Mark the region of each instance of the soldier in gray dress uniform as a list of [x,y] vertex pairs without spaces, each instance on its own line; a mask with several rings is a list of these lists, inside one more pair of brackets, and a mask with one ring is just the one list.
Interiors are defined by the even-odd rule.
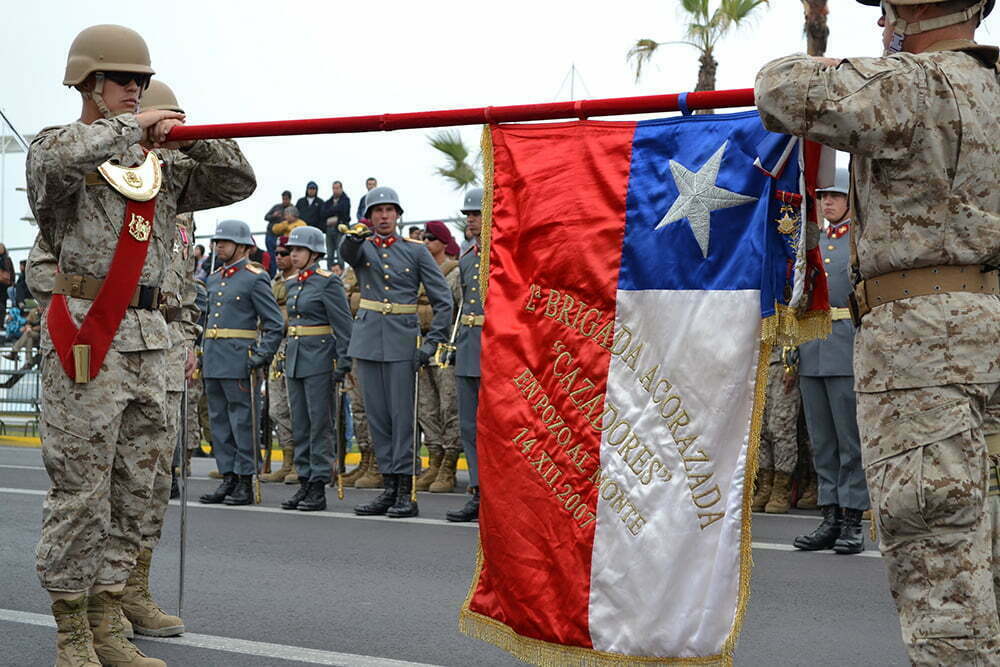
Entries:
[[[202,367],[212,433],[213,452],[223,481],[216,491],[199,497],[200,503],[213,504],[244,505],[253,503],[252,478],[256,468],[254,448],[258,445],[251,419],[251,398],[257,398],[249,380],[251,369],[266,368],[275,353],[282,338],[284,324],[281,312],[273,296],[267,271],[248,263],[247,254],[255,246],[247,223],[236,220],[224,220],[219,223],[212,238],[215,253],[223,265],[206,279],[209,307],[204,336]],[[261,330],[258,340],[258,324]]]
[[481,337],[484,320],[484,312],[480,290],[480,252],[481,210],[483,193],[482,189],[476,188],[467,192],[461,212],[467,216],[467,228],[472,234],[473,243],[462,255],[459,266],[460,289],[462,314],[456,339],[455,372],[461,443],[467,459],[472,497],[463,508],[447,512],[446,519],[455,522],[466,522],[478,519],[480,496],[476,442],[476,435],[480,370]]
[[302,226],[292,231],[286,244],[291,250],[291,262],[299,274],[286,282],[289,325],[286,348],[285,370],[295,445],[294,461],[301,488],[290,498],[281,504],[282,510],[323,511],[326,507],[325,486],[331,479],[330,457],[333,453],[332,400],[335,383],[340,383],[351,370],[351,361],[347,354],[352,328],[352,319],[342,282],[333,272],[319,268],[318,262],[326,252],[326,237],[319,229]]
[[[417,516],[418,508],[411,495],[415,462],[413,456],[413,433],[415,374],[418,365],[427,365],[439,344],[447,341],[452,315],[451,295],[443,274],[423,243],[402,238],[396,232],[396,224],[403,211],[395,191],[386,187],[377,187],[366,195],[366,217],[373,222],[374,232],[357,225],[345,238],[341,251],[342,257],[354,268],[361,291],[361,300],[348,352],[355,363],[362,388],[377,459],[385,482],[385,490],[372,502],[357,506],[354,511],[360,515]],[[418,292],[421,283],[432,306],[433,320],[426,338],[417,346],[420,330],[416,312]]]
[[834,549],[837,553],[851,554],[863,551],[864,541],[861,527],[862,513],[869,508],[869,497],[862,462],[854,392],[853,359],[854,328],[847,305],[851,287],[849,276],[851,232],[847,201],[849,178],[847,169],[839,169],[834,187],[817,190],[821,208],[828,223],[825,236],[821,234],[821,247],[828,279],[833,328],[829,338],[804,343],[799,349],[799,381],[807,427],[812,446],[818,481],[819,502],[824,518],[819,527],[810,534],[797,537],[793,543],[797,548],[807,550]]

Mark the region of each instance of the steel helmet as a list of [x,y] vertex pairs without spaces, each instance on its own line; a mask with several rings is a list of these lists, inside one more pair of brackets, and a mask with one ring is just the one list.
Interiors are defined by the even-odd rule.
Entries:
[[886,23],[892,25],[893,37],[884,55],[888,55],[902,51],[906,36],[924,33],[934,30],[966,22],[971,19],[978,16],[980,21],[991,13],[995,5],[995,0],[975,0],[966,9],[937,17],[927,19],[911,24],[899,17],[895,11],[893,6],[907,6],[939,4],[949,0],[857,0],[860,4],[876,7],[881,6],[884,12]]
[[849,184],[850,179],[848,169],[844,168],[837,168],[834,183],[832,186],[816,189],[816,195],[827,192],[840,193],[846,196],[849,192]]
[[81,84],[91,73],[104,71],[127,72],[151,75],[155,73],[151,66],[149,51],[143,38],[135,31],[123,26],[115,25],[98,25],[84,29],[74,40],[69,50],[63,84],[69,86]]
[[402,215],[403,209],[400,204],[398,196],[395,190],[391,188],[383,186],[375,187],[365,195],[365,203],[366,207],[365,212],[365,217],[370,219],[370,212],[372,207],[381,204],[394,204],[399,214]]
[[326,241],[325,234],[320,230],[314,227],[308,226],[302,226],[292,230],[285,244],[286,247],[303,247],[310,251],[321,255],[325,255],[326,249]]
[[481,212],[483,196],[483,188],[472,188],[465,193],[463,204],[461,210],[462,213],[477,212]]
[[143,94],[141,100],[141,106],[142,110],[149,110],[153,109],[173,111],[183,113],[185,112],[180,106],[172,90],[164,82],[157,80],[151,80],[149,86]]
[[221,221],[217,224],[215,232],[211,238],[212,241],[227,240],[241,245],[256,246],[251,234],[250,229],[248,224],[240,220],[231,219]]

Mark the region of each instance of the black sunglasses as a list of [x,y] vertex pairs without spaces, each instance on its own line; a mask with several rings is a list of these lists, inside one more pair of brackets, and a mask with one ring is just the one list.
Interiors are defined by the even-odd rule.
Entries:
[[152,75],[129,72],[103,72],[105,78],[125,88],[130,82],[135,81],[140,89],[145,90],[148,86]]
[[282,257],[286,256],[290,256],[290,251],[276,251],[275,254],[277,256],[282,256]]
[[427,233],[426,232],[423,236],[423,240],[426,241],[433,241],[440,240],[435,235]]

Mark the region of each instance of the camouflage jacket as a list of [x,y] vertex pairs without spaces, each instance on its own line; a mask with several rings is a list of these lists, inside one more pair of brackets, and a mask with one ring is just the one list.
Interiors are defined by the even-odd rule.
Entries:
[[172,320],[169,325],[171,347],[167,357],[168,368],[167,391],[183,391],[184,373],[188,353],[193,347],[201,331],[199,323],[200,312],[196,304],[197,289],[194,279],[193,251],[195,227],[193,217],[190,213],[176,216],[175,233],[168,269],[162,286],[164,307],[170,314]]
[[[97,166],[112,158],[124,166],[137,166],[146,157],[139,143],[143,134],[133,114],[125,114],[109,119],[100,119],[89,125],[78,122],[42,130],[31,143],[26,162],[28,197],[41,234],[57,258],[60,273],[82,274],[100,278],[106,277],[123,222],[126,200],[97,175]],[[153,232],[139,284],[160,287],[166,278],[176,235],[175,214],[226,205],[244,199],[252,193],[256,184],[252,169],[234,142],[226,140],[198,141],[185,151],[157,151],[162,163],[162,185],[157,198]],[[120,352],[165,349],[170,345],[164,318],[156,311],[129,308],[114,339],[113,347]],[[79,324],[92,301],[69,298],[69,310]],[[42,338],[42,348],[49,344],[46,330]]]
[[[851,204],[860,277],[869,278],[898,270],[938,265],[999,264],[1000,254],[1000,155],[998,150],[1000,94],[997,48],[958,40],[938,43],[921,54],[902,53],[882,58],[848,58],[833,68],[801,54],[770,62],[758,74],[755,99],[767,129],[797,135],[852,154]],[[874,309],[866,316],[855,342],[854,376],[858,392],[957,384],[1000,381],[1000,299],[987,295],[955,292],[898,300]]]

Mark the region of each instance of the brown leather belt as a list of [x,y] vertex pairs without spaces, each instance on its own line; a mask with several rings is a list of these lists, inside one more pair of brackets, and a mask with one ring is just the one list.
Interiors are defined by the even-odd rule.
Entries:
[[[70,297],[91,300],[95,299],[105,280],[90,276],[56,273],[52,293],[65,295]],[[128,307],[149,310],[157,310],[160,305],[160,288],[138,285]]]
[[862,281],[855,286],[850,301],[853,320],[856,326],[860,326],[861,319],[874,308],[901,299],[952,292],[962,292],[1000,295],[1000,276],[998,270],[980,265],[942,265],[893,272],[881,275]]

